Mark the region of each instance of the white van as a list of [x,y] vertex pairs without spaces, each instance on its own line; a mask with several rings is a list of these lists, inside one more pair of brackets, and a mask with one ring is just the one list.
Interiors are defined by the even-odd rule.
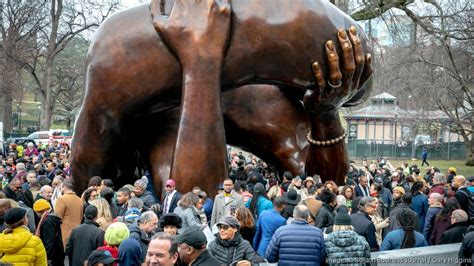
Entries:
[[47,144],[46,145],[50,142],[50,138],[51,136],[50,131],[38,131],[31,134],[26,138],[31,139],[33,139],[38,146],[41,141],[42,146],[43,145]]

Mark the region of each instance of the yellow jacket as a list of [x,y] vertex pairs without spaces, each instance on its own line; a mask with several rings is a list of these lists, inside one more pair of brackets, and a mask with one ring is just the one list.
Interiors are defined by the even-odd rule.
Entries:
[[27,228],[22,226],[14,229],[12,233],[7,234],[3,233],[0,234],[0,262],[5,263],[11,263],[16,266],[46,266],[47,264],[46,252],[43,244],[40,238],[31,234]]

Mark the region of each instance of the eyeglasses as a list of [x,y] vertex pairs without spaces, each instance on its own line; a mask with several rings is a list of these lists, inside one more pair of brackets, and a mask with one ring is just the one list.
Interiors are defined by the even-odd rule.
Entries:
[[220,225],[216,227],[220,230],[227,230],[231,227],[227,225]]

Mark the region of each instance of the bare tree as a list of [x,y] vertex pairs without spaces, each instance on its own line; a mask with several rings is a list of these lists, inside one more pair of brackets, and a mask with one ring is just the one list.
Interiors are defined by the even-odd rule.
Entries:
[[35,57],[34,55],[30,61],[26,62],[22,65],[31,75],[36,85],[35,87],[40,97],[42,110],[41,129],[46,130],[50,128],[54,106],[61,87],[59,81],[54,80],[55,62],[57,57],[73,39],[100,25],[118,6],[119,2],[116,0],[103,1],[99,0],[93,1],[81,1],[77,3],[75,1],[51,0],[48,6],[49,10],[48,23],[49,27],[43,27],[39,29],[38,40]]
[[20,95],[23,90],[21,82],[21,72],[22,64],[32,53],[36,39],[38,29],[44,25],[45,14],[41,10],[46,1],[40,1],[0,0],[0,22],[1,40],[0,44],[1,76],[2,83],[1,84],[0,93],[3,97],[3,108],[0,108],[5,132],[12,132],[12,126],[11,116],[12,112],[12,101],[15,97]]

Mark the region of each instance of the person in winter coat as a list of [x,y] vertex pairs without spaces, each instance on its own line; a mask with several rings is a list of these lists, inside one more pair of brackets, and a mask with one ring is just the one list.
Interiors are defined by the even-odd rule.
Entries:
[[240,263],[247,262],[254,263],[256,259],[255,252],[249,242],[243,239],[239,232],[240,224],[236,218],[232,216],[224,216],[217,224],[219,232],[216,236],[216,239],[210,243],[208,248],[210,255],[214,256],[219,262],[225,265],[235,265],[240,262]]
[[266,249],[275,231],[280,227],[286,224],[286,221],[281,214],[285,206],[285,199],[282,197],[276,197],[273,202],[274,210],[269,210],[263,211],[260,215],[258,219],[256,227],[256,231],[253,242],[253,247],[257,252],[257,254],[263,257],[265,254]]
[[325,258],[325,245],[323,233],[319,228],[309,225],[308,222],[310,212],[307,206],[301,205],[297,205],[294,209],[293,216],[294,220],[291,224],[280,227],[275,232],[269,244],[265,253],[265,258],[271,263],[277,262],[279,266],[309,265],[316,266],[321,265]]
[[182,221],[181,217],[176,214],[172,213],[168,213],[161,217],[159,221],[159,227],[161,231],[170,235],[177,235],[178,231],[182,226]]
[[6,226],[6,228],[0,235],[0,252],[2,255],[0,262],[2,263],[18,265],[25,265],[46,266],[47,262],[46,251],[40,238],[31,234],[26,226],[28,223],[28,219],[26,216],[26,210],[19,208],[12,208],[6,212],[4,217]]
[[467,260],[460,265],[464,266],[472,266],[472,260],[474,257],[474,225],[471,225],[468,229],[463,239],[458,255],[459,258],[462,259]]
[[411,209],[412,198],[412,194],[408,192],[402,195],[402,202],[390,211],[389,220],[389,226],[388,231],[392,231],[401,227],[398,223],[396,218],[397,214],[403,210],[408,210],[414,213],[415,214],[414,225],[416,231],[421,232],[421,230],[419,226],[419,218],[417,214]]
[[183,232],[187,228],[191,228],[197,230],[202,230],[207,226],[201,222],[199,211],[202,207],[202,200],[198,196],[191,192],[189,192],[183,195],[178,203],[178,207],[174,208],[174,214],[178,215],[182,220],[182,227],[178,231],[179,233]]
[[331,190],[327,189],[323,189],[320,195],[320,199],[323,203],[321,208],[318,211],[315,220],[315,226],[321,229],[321,230],[325,230],[326,228],[330,227],[334,224],[334,220],[335,216],[334,209],[337,205],[336,196]]
[[253,189],[253,195],[252,199],[248,201],[245,205],[246,207],[250,209],[250,210],[253,215],[254,219],[258,219],[259,214],[265,210],[269,210],[273,209],[273,205],[271,201],[269,200],[264,187],[261,183],[256,183]]
[[420,220],[420,230],[423,230],[425,221],[426,214],[429,207],[428,200],[427,196],[423,193],[424,187],[424,183],[421,181],[416,181],[411,188],[412,194],[413,195],[412,202],[412,209],[417,213]]
[[61,224],[62,222],[60,217],[53,213],[49,202],[44,199],[39,199],[34,203],[33,208],[34,210],[40,218],[36,230],[35,235],[39,237],[42,241],[45,247],[47,255],[48,264],[54,266],[60,266],[64,265],[64,258],[65,258],[63,242],[62,243]]
[[425,239],[429,240],[430,239],[433,228],[435,221],[436,215],[441,211],[443,207],[442,202],[442,196],[438,193],[431,193],[428,200],[429,206],[425,219],[425,223],[424,226],[423,231],[422,231],[425,238]]
[[377,251],[379,248],[376,238],[376,230],[375,226],[370,217],[370,215],[374,215],[377,211],[378,204],[376,204],[377,200],[376,198],[367,197],[363,197],[358,203],[358,207],[359,211],[356,213],[351,215],[351,220],[354,227],[354,231],[365,238],[369,244],[372,251]]
[[403,210],[398,213],[396,218],[398,222],[402,228],[389,232],[385,237],[383,241],[380,249],[381,251],[390,250],[418,247],[429,246],[426,240],[422,234],[413,230],[415,229],[413,225],[414,223],[415,215],[411,212],[407,210]]
[[441,236],[447,229],[451,224],[451,216],[453,211],[457,209],[461,209],[456,199],[453,198],[446,201],[445,205],[441,211],[437,214],[430,239],[428,241],[430,245],[438,245],[441,238]]
[[104,236],[105,242],[106,245],[97,248],[97,250],[109,251],[113,258],[118,259],[119,257],[119,247],[123,240],[127,239],[130,234],[129,230],[125,223],[119,222],[115,222],[110,225],[107,229]]
[[134,184],[134,190],[135,196],[139,198],[143,201],[144,205],[147,209],[151,208],[151,206],[155,204],[155,199],[151,193],[151,192],[147,190],[148,180],[147,176],[142,176],[141,179],[136,180]]
[[326,248],[327,260],[326,260],[329,265],[340,265],[344,264],[359,265],[366,265],[363,261],[369,261],[371,257],[370,247],[366,240],[355,232],[353,230],[351,219],[348,214],[348,210],[344,205],[338,208],[335,218],[335,223],[333,227],[333,232],[328,235],[325,240]]
[[104,231],[99,228],[99,224],[95,221],[98,215],[98,209],[94,206],[91,205],[87,207],[84,214],[85,218],[84,223],[78,226],[72,230],[71,234],[67,243],[65,253],[69,257],[69,261],[71,266],[83,266],[90,254],[99,247],[103,244],[104,236]]
[[468,217],[467,213],[463,210],[454,210],[451,215],[451,226],[448,227],[446,231],[442,235],[439,244],[449,244],[462,242],[464,234],[467,230],[469,226]]
[[129,226],[130,233],[130,237],[133,238],[139,242],[141,247],[142,252],[141,257],[141,262],[145,261],[146,254],[151,237],[157,228],[158,226],[158,218],[155,213],[151,211],[147,211],[142,214],[139,219],[138,225],[133,225]]
[[141,266],[141,256],[142,252],[140,244],[136,239],[132,238],[128,238],[124,240],[123,240],[119,247],[119,259],[120,265],[135,266]]
[[72,229],[81,224],[83,217],[83,203],[81,199],[77,196],[73,190],[73,183],[69,180],[64,180],[61,187],[63,195],[55,201],[54,209],[56,214],[62,219],[61,229],[62,233],[63,245],[67,245]]

